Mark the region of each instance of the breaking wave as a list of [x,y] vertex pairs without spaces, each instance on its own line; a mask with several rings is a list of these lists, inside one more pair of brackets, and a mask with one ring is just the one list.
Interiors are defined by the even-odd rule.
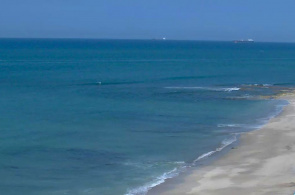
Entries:
[[152,188],[161,184],[165,182],[166,179],[172,178],[178,175],[184,168],[185,170],[185,166],[178,168],[174,168],[174,169],[161,175],[155,179],[155,180],[144,185],[130,190],[124,195],[144,195]]
[[237,87],[227,88],[211,87],[164,87],[167,89],[182,89],[187,90],[185,89],[192,90],[202,90],[217,91],[222,91],[226,92],[237,91],[241,89]]
[[212,151],[205,153],[201,155],[190,164],[187,164],[183,162],[178,162],[181,166],[175,168],[159,176],[153,181],[145,184],[145,185],[132,189],[128,190],[128,192],[124,195],[144,195],[151,189],[165,182],[167,179],[172,178],[177,176],[188,168],[194,166],[198,161],[203,160],[213,155],[214,153],[219,152],[236,141],[237,141],[237,137],[238,133],[234,133],[228,138],[222,141],[222,142],[219,147]]
[[202,156],[199,156],[195,161],[194,159],[194,163],[195,163],[203,159],[207,158],[217,152],[219,152],[223,149],[235,142],[237,141],[237,135],[239,135],[238,133],[234,133],[233,135],[232,133],[232,136],[222,141],[221,145],[219,146],[221,147],[219,147],[214,150],[201,155]]

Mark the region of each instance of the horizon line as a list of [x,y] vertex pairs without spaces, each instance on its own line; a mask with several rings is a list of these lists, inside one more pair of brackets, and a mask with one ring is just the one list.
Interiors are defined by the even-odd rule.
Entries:
[[[140,40],[153,41],[151,40],[158,41],[187,41],[214,42],[232,42],[236,40],[243,40],[241,39],[224,40],[210,39],[202,39],[204,40],[196,39],[168,39],[165,37],[167,39],[163,40],[162,38],[93,38],[75,37],[0,37],[0,39],[68,39],[75,40],[73,39],[88,40]],[[295,43],[295,41],[258,41],[254,40],[254,42],[263,43]]]

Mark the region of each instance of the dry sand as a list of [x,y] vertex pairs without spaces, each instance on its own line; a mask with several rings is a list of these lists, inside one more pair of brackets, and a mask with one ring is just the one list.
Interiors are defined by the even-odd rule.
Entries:
[[283,112],[277,117],[272,119],[262,128],[258,130],[243,134],[240,138],[240,145],[213,163],[209,165],[196,170],[184,178],[182,182],[173,185],[173,187],[160,193],[158,190],[152,191],[148,194],[175,195],[293,195],[295,191],[295,95],[289,95],[284,98],[288,100],[290,104],[284,108]]

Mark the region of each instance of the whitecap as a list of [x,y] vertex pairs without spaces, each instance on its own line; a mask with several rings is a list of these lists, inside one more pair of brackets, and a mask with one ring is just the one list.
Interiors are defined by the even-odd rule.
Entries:
[[226,127],[242,127],[246,125],[240,124],[218,124],[217,127],[221,127],[219,128]]
[[223,90],[228,92],[235,91],[237,91],[241,89],[237,87],[232,87],[234,88],[223,88]]
[[202,90],[217,91],[224,91],[226,92],[237,91],[241,89],[237,87],[226,88],[212,87],[164,87],[167,89],[185,89],[198,90]]

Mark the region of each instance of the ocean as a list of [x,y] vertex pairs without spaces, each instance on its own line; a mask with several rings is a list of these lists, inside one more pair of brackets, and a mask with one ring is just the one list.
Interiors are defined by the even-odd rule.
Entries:
[[54,39],[0,39],[0,193],[7,195],[118,195],[143,195],[151,188],[162,183],[168,178],[174,177],[190,168],[196,168],[199,161],[211,158],[237,140],[240,133],[256,129],[278,114],[288,102],[271,97],[291,88],[295,85],[295,44],[287,43],[267,43],[235,44],[231,42],[195,41],[127,40]]

